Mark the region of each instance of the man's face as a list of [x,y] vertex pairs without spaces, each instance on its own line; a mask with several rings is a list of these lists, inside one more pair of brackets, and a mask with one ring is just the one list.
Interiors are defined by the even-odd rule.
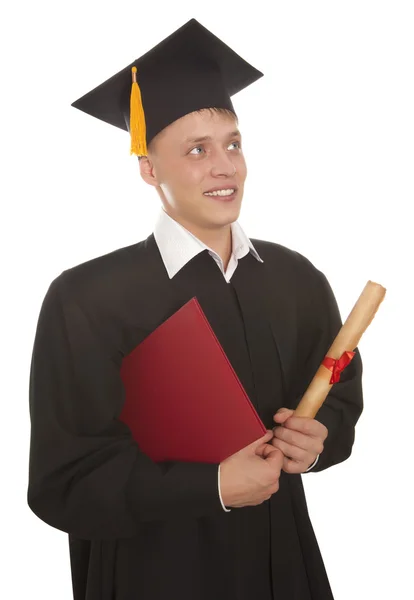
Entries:
[[[200,113],[190,113],[174,122],[158,134],[151,143],[148,158],[140,161],[141,174],[146,171],[153,179],[143,176],[146,181],[157,187],[166,212],[184,226],[192,225],[194,230],[217,230],[237,220],[240,212],[247,170],[241,147],[241,139],[234,116],[205,110]],[[230,189],[237,189],[233,201],[225,198],[204,195],[212,189]]]

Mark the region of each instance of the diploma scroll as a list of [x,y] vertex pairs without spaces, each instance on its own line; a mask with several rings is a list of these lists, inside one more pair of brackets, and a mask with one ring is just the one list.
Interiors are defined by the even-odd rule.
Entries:
[[294,412],[294,416],[302,416],[314,418],[327,396],[333,384],[339,381],[340,373],[350,362],[354,355],[354,350],[357,346],[363,334],[370,324],[385,296],[386,288],[377,283],[368,281],[356,303],[332,344],[305,393]]

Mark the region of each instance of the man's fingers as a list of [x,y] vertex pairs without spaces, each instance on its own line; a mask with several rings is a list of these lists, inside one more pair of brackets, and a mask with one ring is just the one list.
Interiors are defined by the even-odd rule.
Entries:
[[299,474],[304,472],[303,465],[294,461],[289,459],[288,457],[284,457],[282,470],[287,473],[292,474]]
[[292,416],[294,411],[290,409],[288,409],[282,408],[284,409],[280,409],[280,413],[279,411],[273,416],[273,420],[277,423],[279,424],[283,424],[286,420]]
[[309,452],[300,448],[296,446],[293,446],[277,438],[272,441],[272,445],[277,448],[280,449],[286,458],[289,458],[299,463],[306,463],[307,460],[309,460]]
[[321,440],[309,436],[294,430],[286,428],[275,427],[273,440],[278,439],[293,447],[312,453],[320,453],[322,444]]
[[273,438],[273,430],[266,430],[266,433],[260,438],[259,438],[250,444],[250,446],[259,446]]
[[263,453],[263,448],[272,440],[274,435],[272,430],[267,430],[265,435],[258,439],[248,446],[249,448],[253,448],[255,451],[255,453],[261,456]]
[[264,443],[257,446],[256,446],[255,450],[255,454],[264,458],[265,457],[267,456],[269,452],[269,447],[271,452],[274,448],[270,443]]
[[263,455],[265,459],[275,465],[275,467],[280,468],[282,467],[283,462],[284,458],[283,453],[279,450],[281,449],[276,448],[271,445],[267,444]]
[[285,428],[300,432],[310,437],[313,437],[325,440],[328,434],[328,429],[321,423],[317,420],[306,417],[298,417],[292,416],[285,420],[283,424]]

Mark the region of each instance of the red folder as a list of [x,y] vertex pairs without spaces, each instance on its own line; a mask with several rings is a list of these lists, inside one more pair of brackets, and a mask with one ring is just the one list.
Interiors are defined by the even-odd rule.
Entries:
[[176,312],[149,334],[122,362],[121,375],[125,390],[125,402],[119,419],[128,425],[141,450],[154,461],[176,461],[218,463],[266,434],[266,429],[249,398],[195,296]]

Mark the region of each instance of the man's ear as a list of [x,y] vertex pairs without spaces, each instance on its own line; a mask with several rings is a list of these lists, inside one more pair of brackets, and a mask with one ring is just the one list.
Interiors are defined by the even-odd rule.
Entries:
[[159,184],[155,171],[155,168],[151,160],[147,156],[143,156],[139,158],[139,162],[140,174],[143,180],[150,185],[157,187]]

